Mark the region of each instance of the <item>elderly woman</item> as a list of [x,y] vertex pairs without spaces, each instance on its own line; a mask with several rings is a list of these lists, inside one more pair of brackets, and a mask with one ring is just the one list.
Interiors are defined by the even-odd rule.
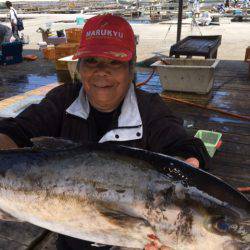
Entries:
[[[135,88],[133,81],[135,62],[135,46],[133,30],[127,21],[120,17],[109,15],[102,15],[90,18],[83,28],[80,46],[74,58],[79,59],[78,68],[81,78],[81,82],[74,84],[66,84],[53,89],[39,104],[30,106],[15,118],[1,120],[0,125],[0,145],[4,148],[11,148],[29,146],[33,145],[30,140],[32,137],[45,136],[61,137],[79,142],[89,141],[103,143],[113,143],[131,146],[180,157],[196,167],[204,167],[208,159],[208,155],[201,141],[195,138],[189,138],[183,128],[181,119],[175,117],[158,95],[147,93]],[[60,235],[57,242],[57,249],[79,250],[96,248],[89,242]],[[106,246],[97,249],[111,248]]]

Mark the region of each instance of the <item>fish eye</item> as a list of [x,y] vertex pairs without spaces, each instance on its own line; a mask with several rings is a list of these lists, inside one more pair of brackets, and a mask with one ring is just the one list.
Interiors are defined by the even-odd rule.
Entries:
[[220,218],[220,219],[216,221],[213,223],[213,227],[217,232],[222,233],[227,233],[229,229],[229,225],[225,220],[224,218]]
[[221,234],[223,235],[224,234],[228,233],[230,230],[230,226],[226,219],[226,218],[219,216],[215,216],[211,218],[207,218],[207,220],[205,222],[205,226],[207,229],[208,230],[214,233]]

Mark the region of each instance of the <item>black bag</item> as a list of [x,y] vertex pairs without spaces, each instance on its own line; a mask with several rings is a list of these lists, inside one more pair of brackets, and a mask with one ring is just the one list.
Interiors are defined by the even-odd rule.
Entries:
[[17,21],[17,27],[18,31],[20,31],[24,30],[23,22],[22,19],[18,18]]
[[20,31],[24,30],[24,27],[22,19],[18,18],[15,11],[13,10],[15,16],[17,20],[17,27],[18,31]]

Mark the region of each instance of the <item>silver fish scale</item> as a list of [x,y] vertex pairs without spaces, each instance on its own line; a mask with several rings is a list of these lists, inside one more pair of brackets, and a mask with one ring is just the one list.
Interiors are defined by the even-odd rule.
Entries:
[[25,162],[19,165],[18,169],[15,165],[7,171],[0,184],[15,190],[23,190],[35,192],[41,190],[46,190],[51,194],[55,192],[57,194],[67,193],[69,195],[78,195],[82,197],[87,196],[95,200],[110,201],[123,199],[127,201],[138,200],[144,200],[149,190],[153,193],[170,186],[170,179],[156,171],[152,170],[148,163],[138,160],[131,159],[127,157],[122,157],[118,159],[116,155],[109,155],[97,152],[82,154],[76,154],[69,157],[68,156],[58,161],[57,157],[30,166]]
[[[96,151],[89,152],[82,150],[69,150],[56,153],[33,153],[31,161],[28,154],[23,153],[19,159],[19,163],[8,157],[4,159],[5,166],[2,165],[0,176],[0,209],[7,211],[12,216],[62,234],[103,244],[131,247],[143,248],[148,241],[147,235],[157,235],[160,242],[176,249],[204,249],[209,250],[222,249],[223,244],[231,239],[230,234],[224,237],[210,232],[204,227],[204,219],[207,215],[205,211],[201,212],[190,204],[175,204],[170,195],[175,195],[181,202],[187,191],[185,187],[179,183],[173,182],[171,178],[155,170],[153,166],[145,161],[112,153]],[[200,195],[207,199],[202,192],[195,192]]]

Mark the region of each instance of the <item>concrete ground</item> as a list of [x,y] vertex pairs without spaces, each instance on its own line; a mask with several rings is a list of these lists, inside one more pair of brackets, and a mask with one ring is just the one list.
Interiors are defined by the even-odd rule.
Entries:
[[[220,18],[220,25],[215,27],[215,25],[199,27],[196,26],[192,27],[190,19],[184,19],[182,27],[182,38],[183,38],[189,35],[200,35],[200,31],[204,35],[222,35],[222,43],[218,51],[218,59],[239,60],[244,60],[245,50],[250,44],[250,34],[248,31],[250,28],[250,23],[246,22],[231,22],[229,18]],[[170,46],[176,42],[176,29],[177,31],[176,19],[169,24],[169,22],[146,24],[132,24],[135,34],[139,34],[139,43],[137,48],[138,60],[142,60],[152,56],[156,53],[162,53],[168,55],[169,53]],[[35,31],[40,27],[46,28],[46,24],[52,24],[52,30],[58,30],[71,27],[77,27],[74,21],[78,15],[74,14],[59,14],[55,15],[51,14],[27,14],[23,17],[31,19],[25,19],[24,22],[25,29],[23,33],[29,36],[30,40],[30,44],[25,46],[26,49],[37,49],[38,47],[37,43],[43,40],[40,34]],[[6,16],[2,14],[0,18]],[[68,22],[60,22],[64,20]]]

